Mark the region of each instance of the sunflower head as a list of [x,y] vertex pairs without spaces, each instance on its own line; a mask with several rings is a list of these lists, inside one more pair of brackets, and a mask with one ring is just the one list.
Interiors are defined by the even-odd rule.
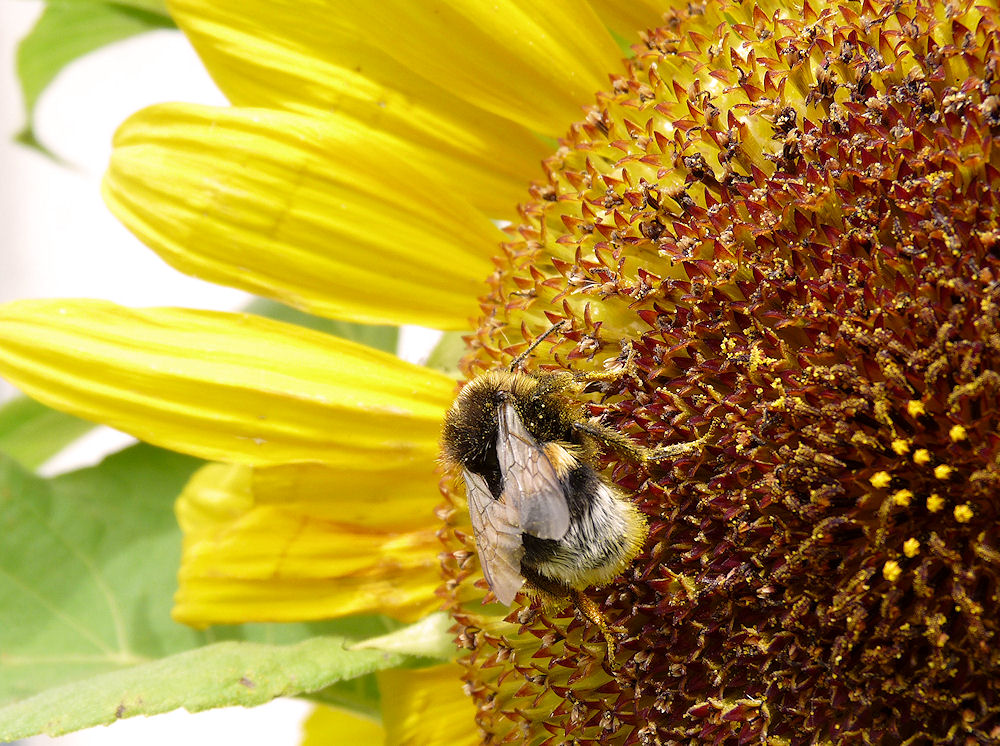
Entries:
[[719,425],[707,448],[671,463],[638,465],[605,453],[605,475],[627,491],[651,522],[646,549],[618,581],[588,592],[611,621],[625,628],[617,671],[608,666],[600,636],[571,609],[516,608],[507,615],[479,605],[473,549],[458,498],[448,497],[444,596],[457,623],[468,687],[479,707],[479,724],[493,743],[639,743],[833,740],[986,743],[1000,736],[996,607],[1000,554],[996,525],[1000,474],[1000,233],[998,216],[1000,96],[997,8],[970,3],[810,3],[792,6],[715,2],[672,12],[636,46],[624,72],[565,136],[509,233],[464,370],[471,376],[503,365],[555,320],[567,321],[539,366],[590,370],[628,345],[635,353],[636,372],[589,389],[586,412],[647,448],[691,440]]

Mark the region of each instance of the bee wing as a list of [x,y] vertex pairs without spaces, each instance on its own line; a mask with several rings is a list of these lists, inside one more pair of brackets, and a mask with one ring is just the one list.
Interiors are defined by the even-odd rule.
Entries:
[[521,529],[511,519],[511,508],[502,501],[494,499],[485,480],[479,475],[463,469],[469,508],[481,566],[490,588],[501,603],[510,606],[524,582],[520,565],[524,550],[521,537]]
[[570,513],[565,491],[556,470],[535,438],[527,431],[513,406],[506,402],[499,411],[497,453],[500,468],[504,478],[503,500],[515,514],[513,521],[523,531],[541,539],[562,539],[570,526]]

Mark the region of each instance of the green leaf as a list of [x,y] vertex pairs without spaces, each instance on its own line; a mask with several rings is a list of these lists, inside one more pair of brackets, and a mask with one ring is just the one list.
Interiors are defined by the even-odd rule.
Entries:
[[21,396],[11,400],[0,408],[0,451],[10,456],[29,469],[35,469],[68,445],[93,428],[93,424],[73,416],[59,412],[29,398]]
[[13,136],[13,140],[31,149],[35,150],[44,156],[60,165],[65,166],[70,164],[59,156],[38,139],[36,134],[32,128],[33,125],[29,122],[24,128]]
[[613,29],[607,29],[618,46],[623,56],[627,59],[635,57],[635,51],[631,47],[639,41],[637,34],[629,35],[637,38],[631,38],[624,36]]
[[[377,650],[387,653],[406,657],[399,663],[399,667],[416,668],[437,665],[442,661],[454,660],[457,652],[453,635],[449,631],[454,622],[443,612],[436,612],[417,622],[391,631],[387,634],[368,638],[349,646],[349,650]],[[381,693],[376,675],[373,674],[343,681],[307,696],[310,700],[336,707],[378,720],[381,716]]]
[[0,458],[0,631],[0,702],[34,694],[50,686],[113,670],[203,643],[205,635],[172,622],[169,615],[180,556],[180,533],[172,512],[173,500],[200,461],[140,444],[106,459],[101,465],[48,480],[39,479],[8,458]]
[[360,343],[393,354],[397,352],[399,332],[398,327],[361,324],[324,318],[305,313],[273,300],[260,298],[253,301],[245,308],[247,312],[268,318],[294,324]]
[[459,375],[458,364],[463,355],[469,350],[461,332],[445,332],[427,360],[427,367],[434,369],[458,379]]
[[35,26],[20,43],[17,54],[17,69],[28,119],[27,127],[17,136],[20,141],[27,144],[38,141],[33,134],[32,121],[34,108],[41,93],[67,64],[105,45],[149,30],[176,27],[159,0],[132,0],[126,3],[99,2],[92,0],[50,0]]
[[336,683],[317,692],[309,693],[305,698],[318,703],[329,705],[377,720],[381,719],[381,692],[375,674],[369,674]]
[[[59,719],[57,726],[68,730],[108,720],[107,701],[92,698],[102,688],[121,703],[131,694],[133,679],[112,677],[204,645],[224,641],[246,641],[271,645],[292,644],[321,635],[354,642],[396,631],[402,624],[379,616],[297,624],[252,624],[195,630],[177,624],[169,617],[180,559],[181,535],[173,515],[173,501],[193,471],[204,462],[140,443],[108,458],[98,466],[44,481],[9,458],[0,455],[0,644],[0,705],[30,696],[13,710],[1,710],[8,724],[54,722],[51,709],[56,690],[89,692],[92,710],[74,711],[76,720]],[[369,681],[328,685],[336,679],[316,680],[328,700],[370,715],[378,712],[378,695]],[[221,686],[212,692],[203,690],[191,706],[221,706],[232,698],[232,690]],[[143,700],[152,708],[175,707],[170,687],[161,690],[143,689]],[[270,685],[295,688],[301,684],[276,674]],[[197,660],[200,666],[230,660],[222,654]],[[25,730],[0,731],[0,739],[19,737]],[[221,681],[226,671],[206,671]],[[33,716],[26,701],[42,708]],[[345,678],[353,669],[344,667],[338,674]],[[288,676],[300,675],[295,667],[287,669]],[[362,660],[348,656],[345,665]],[[144,669],[158,675],[161,668]]]
[[449,631],[453,623],[448,615],[443,612],[436,612],[415,623],[381,636],[367,639],[352,645],[351,650],[380,650],[384,652],[436,659],[440,661],[453,659],[456,653],[453,636]]
[[319,637],[288,646],[278,646],[244,642],[224,642],[55,689],[0,709],[0,740],[10,740],[40,733],[55,735],[140,714],[151,715],[183,707],[192,712],[220,706],[260,704],[279,696],[289,696],[321,689],[335,682],[355,677],[398,664],[402,657],[377,651],[346,650],[344,638]]
[[107,5],[118,6],[125,9],[133,9],[142,10],[164,16],[169,16],[166,0],[55,0],[58,2],[63,2],[80,5]]
[[118,0],[114,3],[110,3],[100,2],[96,0],[72,0],[75,2],[90,4],[109,4],[130,7],[136,9],[143,10],[163,16],[169,16],[165,0]]

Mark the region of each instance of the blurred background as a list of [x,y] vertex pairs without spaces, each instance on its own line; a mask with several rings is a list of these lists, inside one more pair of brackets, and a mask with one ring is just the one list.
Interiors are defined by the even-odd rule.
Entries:
[[[153,31],[99,50],[68,66],[44,93],[36,109],[36,133],[57,160],[13,141],[25,122],[24,108],[15,73],[16,44],[29,32],[42,10],[42,3],[31,0],[0,0],[0,189],[0,302],[29,297],[98,297],[133,306],[168,305],[232,310],[246,303],[245,294],[190,278],[168,267],[121,226],[105,208],[100,197],[100,180],[108,159],[111,139],[118,124],[134,111],[157,102],[176,100],[210,104],[226,103],[179,32]],[[299,743],[300,723],[310,707],[301,701],[281,700],[253,710],[220,710],[194,715],[180,712],[149,718],[137,718],[55,739],[34,738],[20,743],[32,746],[82,746],[239,743],[245,746],[281,746]],[[95,463],[107,453],[123,447],[131,438],[101,427],[46,464],[42,471],[49,475]],[[0,380],[0,401],[17,393]]]

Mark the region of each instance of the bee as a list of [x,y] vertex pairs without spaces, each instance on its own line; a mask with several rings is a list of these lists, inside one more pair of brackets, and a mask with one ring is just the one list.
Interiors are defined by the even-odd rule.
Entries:
[[575,375],[565,371],[525,373],[517,369],[534,348],[563,325],[561,321],[539,337],[506,369],[490,371],[466,383],[445,417],[442,439],[442,461],[463,476],[478,555],[487,583],[498,601],[510,607],[519,591],[526,589],[548,601],[570,598],[582,615],[602,631],[613,666],[616,647],[612,633],[624,631],[609,626],[595,603],[582,592],[589,587],[606,585],[622,573],[642,550],[648,535],[648,520],[630,500],[595,469],[596,457],[605,445],[638,462],[657,460],[698,447],[704,439],[654,451],[633,444],[626,435],[585,417],[579,398],[587,382],[607,379],[617,374],[595,373]]

